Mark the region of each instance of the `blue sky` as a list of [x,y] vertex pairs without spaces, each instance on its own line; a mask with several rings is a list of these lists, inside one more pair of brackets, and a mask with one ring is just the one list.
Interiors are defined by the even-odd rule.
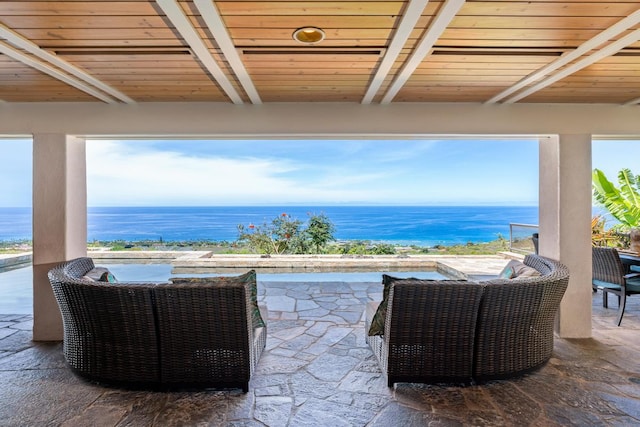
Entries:
[[[445,140],[360,140],[328,141],[324,140],[202,141],[191,140],[181,141],[116,141],[96,140],[87,142],[88,206],[173,206],[242,205],[323,205],[346,204],[452,205],[469,204],[536,205],[538,197],[538,144],[536,140],[471,140],[449,139]],[[31,143],[25,140],[0,140],[0,149],[3,154],[3,167],[0,171],[0,206],[31,206]],[[618,141],[595,141],[593,145],[594,166],[603,169],[612,180],[623,166],[635,172],[631,160],[640,158],[640,142]]]

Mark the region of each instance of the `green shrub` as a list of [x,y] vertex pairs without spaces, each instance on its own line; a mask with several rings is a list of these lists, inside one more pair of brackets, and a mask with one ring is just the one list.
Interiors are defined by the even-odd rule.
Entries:
[[247,246],[256,253],[271,254],[292,254],[323,253],[328,242],[335,240],[333,236],[334,227],[330,220],[323,214],[319,215],[309,214],[308,225],[304,229],[302,221],[293,218],[284,212],[270,222],[259,225],[249,224],[246,228],[243,224],[238,225],[238,244]]

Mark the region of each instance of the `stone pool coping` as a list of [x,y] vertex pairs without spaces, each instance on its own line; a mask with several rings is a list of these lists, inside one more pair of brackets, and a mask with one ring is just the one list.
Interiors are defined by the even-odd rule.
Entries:
[[506,252],[494,255],[370,255],[363,256],[353,255],[274,255],[232,254],[214,254],[209,251],[92,251],[88,254],[96,260],[148,260],[170,260],[175,273],[205,273],[212,268],[229,270],[238,269],[258,269],[262,272],[325,272],[338,271],[342,272],[373,271],[411,271],[434,270],[456,278],[467,279],[471,276],[488,276],[497,275],[508,261],[515,258],[522,259],[522,255]]
[[31,263],[32,261],[32,252],[23,252],[25,253],[7,254],[0,254],[0,269],[3,268],[17,266],[17,265]]
[[[106,249],[90,249],[87,254],[96,261],[129,262],[170,262],[177,273],[205,273],[212,268],[223,269],[240,269],[255,268],[265,272],[325,272],[338,271],[342,272],[373,271],[411,271],[434,270],[450,276],[465,279],[473,277],[498,275],[509,259],[523,259],[522,255],[509,252],[504,252],[494,255],[338,255],[273,255],[231,254],[214,254],[210,251],[113,251]],[[32,262],[32,253],[28,253],[0,255],[0,268]]]

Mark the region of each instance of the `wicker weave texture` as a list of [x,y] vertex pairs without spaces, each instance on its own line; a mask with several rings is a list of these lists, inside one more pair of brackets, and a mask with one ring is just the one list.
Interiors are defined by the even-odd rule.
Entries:
[[256,356],[253,351],[254,335],[251,323],[249,292],[244,286],[237,284],[211,287],[201,284],[165,285],[156,288],[155,293],[158,315],[158,325],[160,346],[162,382],[166,384],[185,385],[245,387],[257,362]]
[[568,284],[569,272],[563,264],[535,255],[525,257],[525,263],[541,272],[542,276],[533,278],[482,282],[438,281],[418,281],[402,280],[394,284],[390,293],[384,336],[367,336],[366,339],[387,376],[389,387],[396,382],[449,383],[482,381],[487,379],[512,377],[538,368],[550,358],[553,348],[554,318]]
[[525,264],[535,268],[543,274],[541,277],[504,281],[489,282],[485,284],[483,298],[478,315],[478,331],[475,354],[474,379],[481,380],[509,377],[535,369],[547,362],[553,351],[555,316],[568,284],[569,273],[566,267],[554,261],[534,255],[530,255],[525,258]]
[[592,275],[593,279],[615,284],[621,285],[621,286],[625,284],[624,276],[626,271],[615,248],[599,247],[592,247]]
[[205,283],[194,285],[181,285],[165,283],[111,283],[93,282],[81,278],[95,266],[90,258],[78,258],[49,271],[49,278],[62,315],[64,330],[64,354],[68,364],[77,373],[90,380],[133,388],[164,388],[239,387],[247,391],[250,377],[266,344],[266,327],[253,330],[249,308],[249,292],[243,285],[209,286]]
[[389,300],[389,310],[385,324],[385,333],[388,357],[388,380],[395,382],[418,378],[425,382],[444,380],[457,381],[467,381],[472,378],[473,358],[477,311],[482,293],[482,287],[464,282],[452,282],[443,286],[441,282],[418,283],[404,280],[393,285]]
[[64,331],[63,351],[68,364],[76,372],[95,381],[108,382],[114,379],[124,380],[133,386],[155,383],[159,381],[159,359],[157,349],[157,340],[151,290],[154,284],[119,285],[115,286],[111,284],[78,279],[94,267],[90,258],[83,258],[52,269],[49,273],[49,278],[62,315]]

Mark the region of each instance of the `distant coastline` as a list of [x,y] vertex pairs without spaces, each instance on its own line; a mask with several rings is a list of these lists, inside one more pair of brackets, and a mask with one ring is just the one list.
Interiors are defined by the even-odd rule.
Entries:
[[[350,241],[338,241],[330,243],[328,247],[328,254],[376,255],[388,254],[403,255],[423,255],[427,254],[454,255],[490,255],[509,250],[508,240],[500,238],[489,242],[427,246],[394,244],[374,242],[364,240]],[[216,255],[231,254],[252,254],[251,249],[245,245],[239,245],[235,242],[195,241],[156,241],[145,240],[141,241],[100,241],[88,242],[87,246],[89,250],[114,251],[129,252],[133,254],[137,252],[171,252],[206,251]],[[0,254],[18,254],[31,252],[32,248],[30,239],[22,241],[0,241]]]

